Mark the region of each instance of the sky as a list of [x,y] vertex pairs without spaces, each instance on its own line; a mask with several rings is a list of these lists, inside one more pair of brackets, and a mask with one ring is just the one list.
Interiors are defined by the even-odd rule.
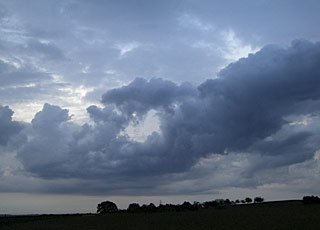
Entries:
[[95,212],[97,203],[109,199],[124,209],[130,203],[173,203],[211,200],[219,198],[239,199],[261,196],[267,200],[300,199],[305,195],[320,195],[320,167],[320,33],[318,28],[320,4],[317,0],[250,1],[168,0],[158,1],[136,0],[63,0],[0,0],[0,214]]

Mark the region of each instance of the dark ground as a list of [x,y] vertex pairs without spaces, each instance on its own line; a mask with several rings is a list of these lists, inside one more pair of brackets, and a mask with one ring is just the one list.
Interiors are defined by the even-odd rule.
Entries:
[[270,202],[259,204],[254,204],[231,206],[221,209],[206,209],[197,211],[181,212],[151,213],[122,213],[86,216],[87,215],[53,215],[22,217],[0,217],[0,230],[13,229],[19,230],[24,229],[36,230],[39,229],[57,229],[61,230],[68,229],[73,229],[77,230],[86,229],[109,229],[113,230],[122,229],[135,229],[139,230],[150,229],[180,230],[197,229],[232,229],[261,230],[265,229],[270,230],[275,229],[306,230],[320,230],[320,204],[304,204],[300,201],[293,201],[289,202]]

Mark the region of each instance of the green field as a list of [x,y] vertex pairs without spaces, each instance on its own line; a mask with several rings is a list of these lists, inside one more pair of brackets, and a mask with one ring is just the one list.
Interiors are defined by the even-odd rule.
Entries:
[[150,229],[181,230],[196,229],[244,229],[248,230],[252,229],[256,230],[267,229],[280,229],[301,230],[305,229],[310,230],[315,229],[320,230],[320,204],[304,204],[300,201],[295,201],[291,202],[270,202],[259,204],[252,204],[231,206],[221,209],[205,209],[197,211],[179,212],[149,213],[120,213],[101,215],[84,216],[60,215],[53,215],[26,217],[0,217],[0,230],[11,229],[28,229],[32,230],[41,229],[75,229],[109,229],[113,230],[120,229],[135,229],[139,230]]

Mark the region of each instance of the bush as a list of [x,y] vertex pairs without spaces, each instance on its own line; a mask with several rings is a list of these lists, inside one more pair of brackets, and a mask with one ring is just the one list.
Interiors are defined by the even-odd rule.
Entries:
[[260,197],[255,197],[254,199],[254,203],[262,203],[264,200],[264,198]]

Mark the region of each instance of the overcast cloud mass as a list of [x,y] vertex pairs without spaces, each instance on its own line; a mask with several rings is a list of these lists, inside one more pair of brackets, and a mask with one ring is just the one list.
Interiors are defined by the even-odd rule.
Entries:
[[223,3],[212,1],[143,1],[78,1],[0,1],[0,193],[53,194],[74,194],[116,196],[156,196],[216,194],[235,194],[238,188],[253,191],[274,191],[262,195],[275,200],[277,192],[288,193],[287,198],[296,198],[302,194],[319,194],[320,171],[320,51],[319,34],[316,27],[320,5],[317,1],[268,2],[264,1],[227,1]]

